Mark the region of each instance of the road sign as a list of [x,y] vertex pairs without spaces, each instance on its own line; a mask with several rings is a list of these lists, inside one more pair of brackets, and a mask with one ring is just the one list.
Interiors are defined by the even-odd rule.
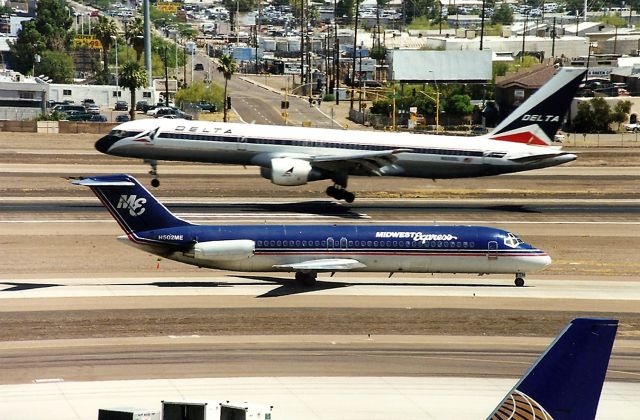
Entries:
[[102,49],[102,45],[100,41],[93,35],[76,35],[74,39],[74,47],[78,48],[79,47],[86,47],[92,49]]

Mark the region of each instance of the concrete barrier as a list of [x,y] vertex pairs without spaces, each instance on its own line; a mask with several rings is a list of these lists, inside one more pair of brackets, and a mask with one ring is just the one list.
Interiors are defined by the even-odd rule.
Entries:
[[87,122],[77,121],[59,121],[59,133],[72,134],[79,134],[83,133],[92,134],[106,134],[113,128],[120,123]]
[[7,120],[3,121],[0,121],[0,131],[7,132],[37,132],[37,125],[35,121],[20,121]]

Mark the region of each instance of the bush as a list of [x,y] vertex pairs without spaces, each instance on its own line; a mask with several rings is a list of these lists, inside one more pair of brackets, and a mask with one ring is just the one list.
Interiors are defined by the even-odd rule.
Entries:
[[330,102],[335,101],[335,95],[333,94],[325,94],[323,97],[323,102]]

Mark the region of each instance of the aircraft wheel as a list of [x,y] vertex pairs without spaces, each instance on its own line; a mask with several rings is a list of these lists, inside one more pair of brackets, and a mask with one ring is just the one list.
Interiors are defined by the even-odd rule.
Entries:
[[326,189],[326,194],[331,197],[337,199],[338,191],[338,189],[333,186],[331,186]]
[[300,285],[305,286],[311,286],[315,285],[316,281],[316,277],[315,273],[310,273],[296,272],[295,277],[296,280]]
[[159,187],[160,183],[160,181],[156,178],[155,178],[151,180],[151,185],[155,188]]
[[353,203],[353,202],[355,199],[355,194],[354,194],[350,192],[345,192],[344,195],[344,200],[348,203]]
[[524,282],[524,278],[520,277],[516,277],[515,281],[515,285],[518,287],[520,287],[524,286],[525,280]]

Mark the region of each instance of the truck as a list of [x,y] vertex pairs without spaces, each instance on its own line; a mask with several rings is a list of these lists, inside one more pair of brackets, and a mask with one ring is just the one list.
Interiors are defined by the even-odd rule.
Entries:
[[137,408],[121,408],[99,409],[98,414],[98,420],[160,420],[160,412],[156,410]]
[[273,407],[265,405],[244,403],[218,402],[213,401],[205,402],[176,402],[162,401],[162,415],[161,420],[273,420],[272,413]]

